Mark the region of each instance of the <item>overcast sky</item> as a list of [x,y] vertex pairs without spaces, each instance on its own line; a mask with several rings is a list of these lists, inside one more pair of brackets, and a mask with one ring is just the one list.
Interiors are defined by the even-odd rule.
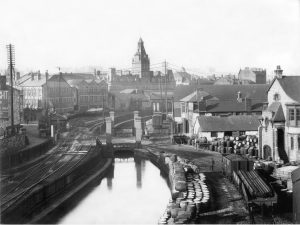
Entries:
[[239,69],[246,66],[267,68],[269,75],[279,63],[287,74],[300,74],[300,5],[299,0],[71,0],[0,0],[0,69],[4,70],[6,66],[6,44],[11,43],[15,45],[16,53],[16,67],[21,70],[36,70],[56,72],[56,67],[66,68],[82,68],[89,65],[101,67],[105,69],[111,67],[130,68],[133,55],[136,51],[138,39],[142,37],[144,41],[146,50],[150,58],[151,64],[159,63],[165,59],[174,65],[183,66],[191,70],[237,73]]

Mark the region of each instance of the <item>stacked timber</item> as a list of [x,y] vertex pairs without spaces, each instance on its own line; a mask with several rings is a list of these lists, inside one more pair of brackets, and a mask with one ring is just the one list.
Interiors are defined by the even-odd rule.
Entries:
[[239,170],[237,173],[243,183],[249,192],[252,198],[256,198],[259,197],[263,198],[272,197],[273,195],[272,189],[266,184],[264,180],[260,177],[256,171],[251,171]]

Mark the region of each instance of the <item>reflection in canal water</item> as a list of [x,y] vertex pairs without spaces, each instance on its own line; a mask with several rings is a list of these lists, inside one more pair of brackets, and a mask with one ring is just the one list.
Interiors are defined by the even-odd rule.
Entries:
[[90,224],[94,223],[101,224],[119,224],[123,223],[136,224],[157,224],[159,218],[164,211],[170,197],[170,192],[166,180],[161,174],[160,170],[149,161],[136,157],[132,158],[116,158],[114,164],[109,171],[106,177],[83,198],[75,204],[73,208],[65,213],[57,222],[65,224]]

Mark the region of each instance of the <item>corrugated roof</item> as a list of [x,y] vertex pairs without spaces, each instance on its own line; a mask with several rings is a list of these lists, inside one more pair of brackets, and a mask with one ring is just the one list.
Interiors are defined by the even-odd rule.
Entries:
[[213,116],[199,116],[198,119],[200,127],[200,131],[205,132],[209,132],[216,131],[220,132],[225,131],[257,131],[259,124],[258,116],[242,115],[238,116],[221,117]]

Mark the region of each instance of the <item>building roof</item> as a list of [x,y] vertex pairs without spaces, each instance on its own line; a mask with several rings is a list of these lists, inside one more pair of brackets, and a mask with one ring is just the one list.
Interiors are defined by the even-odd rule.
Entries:
[[261,101],[262,102],[267,102],[267,91],[270,85],[266,84],[249,84],[247,85],[192,85],[186,86],[182,85],[178,86],[177,87],[174,92],[174,99],[175,101],[179,101],[183,98],[187,96],[196,90],[197,88],[210,94],[210,95],[215,97],[221,100],[233,100],[237,98],[237,93],[240,91],[242,99],[246,97],[251,99],[254,100],[256,99]]
[[[17,81],[17,85],[21,87],[41,87],[44,83],[45,85],[46,80],[46,76],[42,74],[40,76],[40,80],[38,73],[28,73],[23,76]],[[32,75],[34,76],[34,80],[32,80]]]
[[300,76],[283,76],[280,79],[276,78],[272,81],[271,87],[275,81],[276,80],[278,80],[279,83],[288,96],[297,102],[299,102],[300,104]]
[[58,74],[59,75],[53,75],[50,79],[49,77],[48,81],[53,81],[62,82],[62,81],[67,83],[67,81],[63,76]]
[[[235,99],[236,100],[228,100],[214,101],[210,100],[206,101],[206,112],[214,113],[221,112],[244,112],[249,111],[246,107],[245,99],[241,99],[243,100],[240,102]],[[263,109],[263,104],[261,101],[257,100],[252,100],[251,102],[251,106],[250,110],[253,111],[262,111]]]
[[69,80],[73,80],[78,79],[85,80],[94,79],[96,78],[94,74],[86,73],[63,73],[61,74],[66,81]]
[[275,122],[281,122],[285,121],[285,117],[284,115],[282,106],[280,102],[274,102],[268,107],[268,111],[272,112],[272,120]]
[[204,91],[195,91],[189,95],[185,97],[180,100],[182,102],[196,102],[202,100],[200,99],[206,100],[210,99],[211,100],[218,100],[218,98],[212,96],[208,93]]
[[198,120],[200,127],[200,131],[203,132],[213,132],[234,131],[257,131],[259,124],[258,116],[241,115],[241,116],[218,117],[216,116],[200,116],[199,115]]

